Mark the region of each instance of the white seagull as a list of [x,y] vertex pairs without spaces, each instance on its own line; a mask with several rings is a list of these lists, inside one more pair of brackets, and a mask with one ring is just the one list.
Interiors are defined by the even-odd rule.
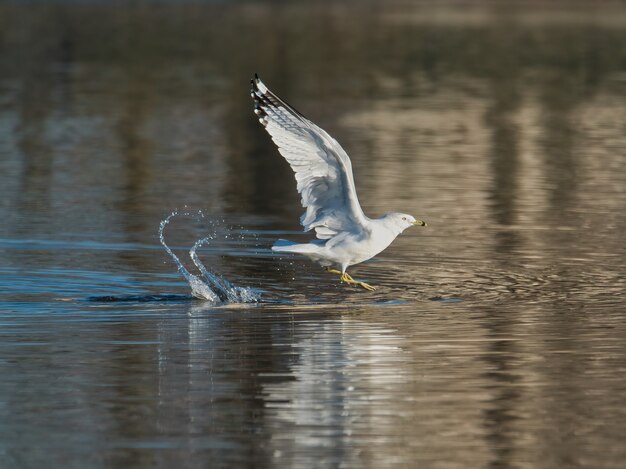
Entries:
[[425,222],[403,213],[388,213],[377,219],[370,219],[364,214],[357,197],[350,159],[339,143],[326,132],[305,117],[268,89],[255,73],[252,85],[251,95],[255,103],[255,114],[295,173],[298,191],[302,198],[302,206],[307,209],[300,220],[305,232],[315,229],[317,239],[307,243],[297,243],[279,239],[272,248],[273,251],[301,254],[325,267],[327,271],[341,275],[341,281],[360,286],[371,291],[374,287],[364,282],[354,280],[346,271],[348,267],[368,260],[385,249],[407,228],[414,225],[426,226]]

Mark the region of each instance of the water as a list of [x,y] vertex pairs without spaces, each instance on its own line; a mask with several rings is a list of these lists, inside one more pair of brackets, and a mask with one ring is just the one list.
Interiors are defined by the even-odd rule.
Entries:
[[[626,421],[626,211],[626,17],[622,7],[528,8],[408,6],[404,4],[179,4],[58,2],[0,6],[0,467],[595,467],[624,467]],[[428,221],[428,227],[410,229],[380,256],[349,271],[354,277],[380,287],[375,293],[351,288],[304,259],[274,256],[269,249],[276,238],[299,239],[300,200],[290,171],[254,117],[247,87],[254,72],[298,109],[336,136],[352,157],[359,198],[370,217],[395,209]],[[256,296],[256,303],[198,300],[159,240],[159,223],[178,208],[180,214],[166,226],[166,241],[187,271],[206,284],[213,273]]]

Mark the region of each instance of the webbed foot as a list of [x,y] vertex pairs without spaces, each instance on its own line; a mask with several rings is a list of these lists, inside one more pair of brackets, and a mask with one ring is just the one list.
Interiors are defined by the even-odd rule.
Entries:
[[354,280],[349,274],[345,273],[344,272],[341,276],[341,281],[351,285],[357,285],[369,291],[375,291],[377,288],[365,282],[359,281]]

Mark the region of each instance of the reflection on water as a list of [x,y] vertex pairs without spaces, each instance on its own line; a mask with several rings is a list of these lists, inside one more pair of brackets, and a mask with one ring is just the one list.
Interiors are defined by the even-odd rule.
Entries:
[[[0,373],[0,465],[10,467],[62,466],[361,467],[621,467],[626,456],[621,439],[626,427],[625,396],[626,184],[626,17],[621,9],[576,6],[565,11],[500,7],[444,8],[395,4],[168,5],[55,2],[49,5],[0,4]],[[301,208],[291,172],[256,123],[248,93],[249,78],[258,71],[270,86],[337,138],[352,156],[359,197],[368,216],[399,209],[428,220],[429,228],[404,234],[380,258],[356,268],[356,275],[383,288],[372,293],[347,288],[305,260],[275,257],[268,249],[277,237],[296,236]],[[216,306],[187,298],[188,288],[159,244],[158,224],[172,209],[185,207],[211,215],[168,227],[168,246],[185,261],[189,248],[220,226],[234,227],[196,249],[201,261],[237,284],[263,291],[264,304]],[[97,296],[126,297],[122,303],[84,301]]]

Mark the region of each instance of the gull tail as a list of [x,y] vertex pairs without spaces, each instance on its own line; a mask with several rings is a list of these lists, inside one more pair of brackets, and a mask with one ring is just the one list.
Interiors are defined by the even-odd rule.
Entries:
[[309,243],[302,244],[282,239],[280,239],[271,247],[272,251],[277,252],[287,252],[303,254],[311,254],[316,252],[320,248],[317,245]]

